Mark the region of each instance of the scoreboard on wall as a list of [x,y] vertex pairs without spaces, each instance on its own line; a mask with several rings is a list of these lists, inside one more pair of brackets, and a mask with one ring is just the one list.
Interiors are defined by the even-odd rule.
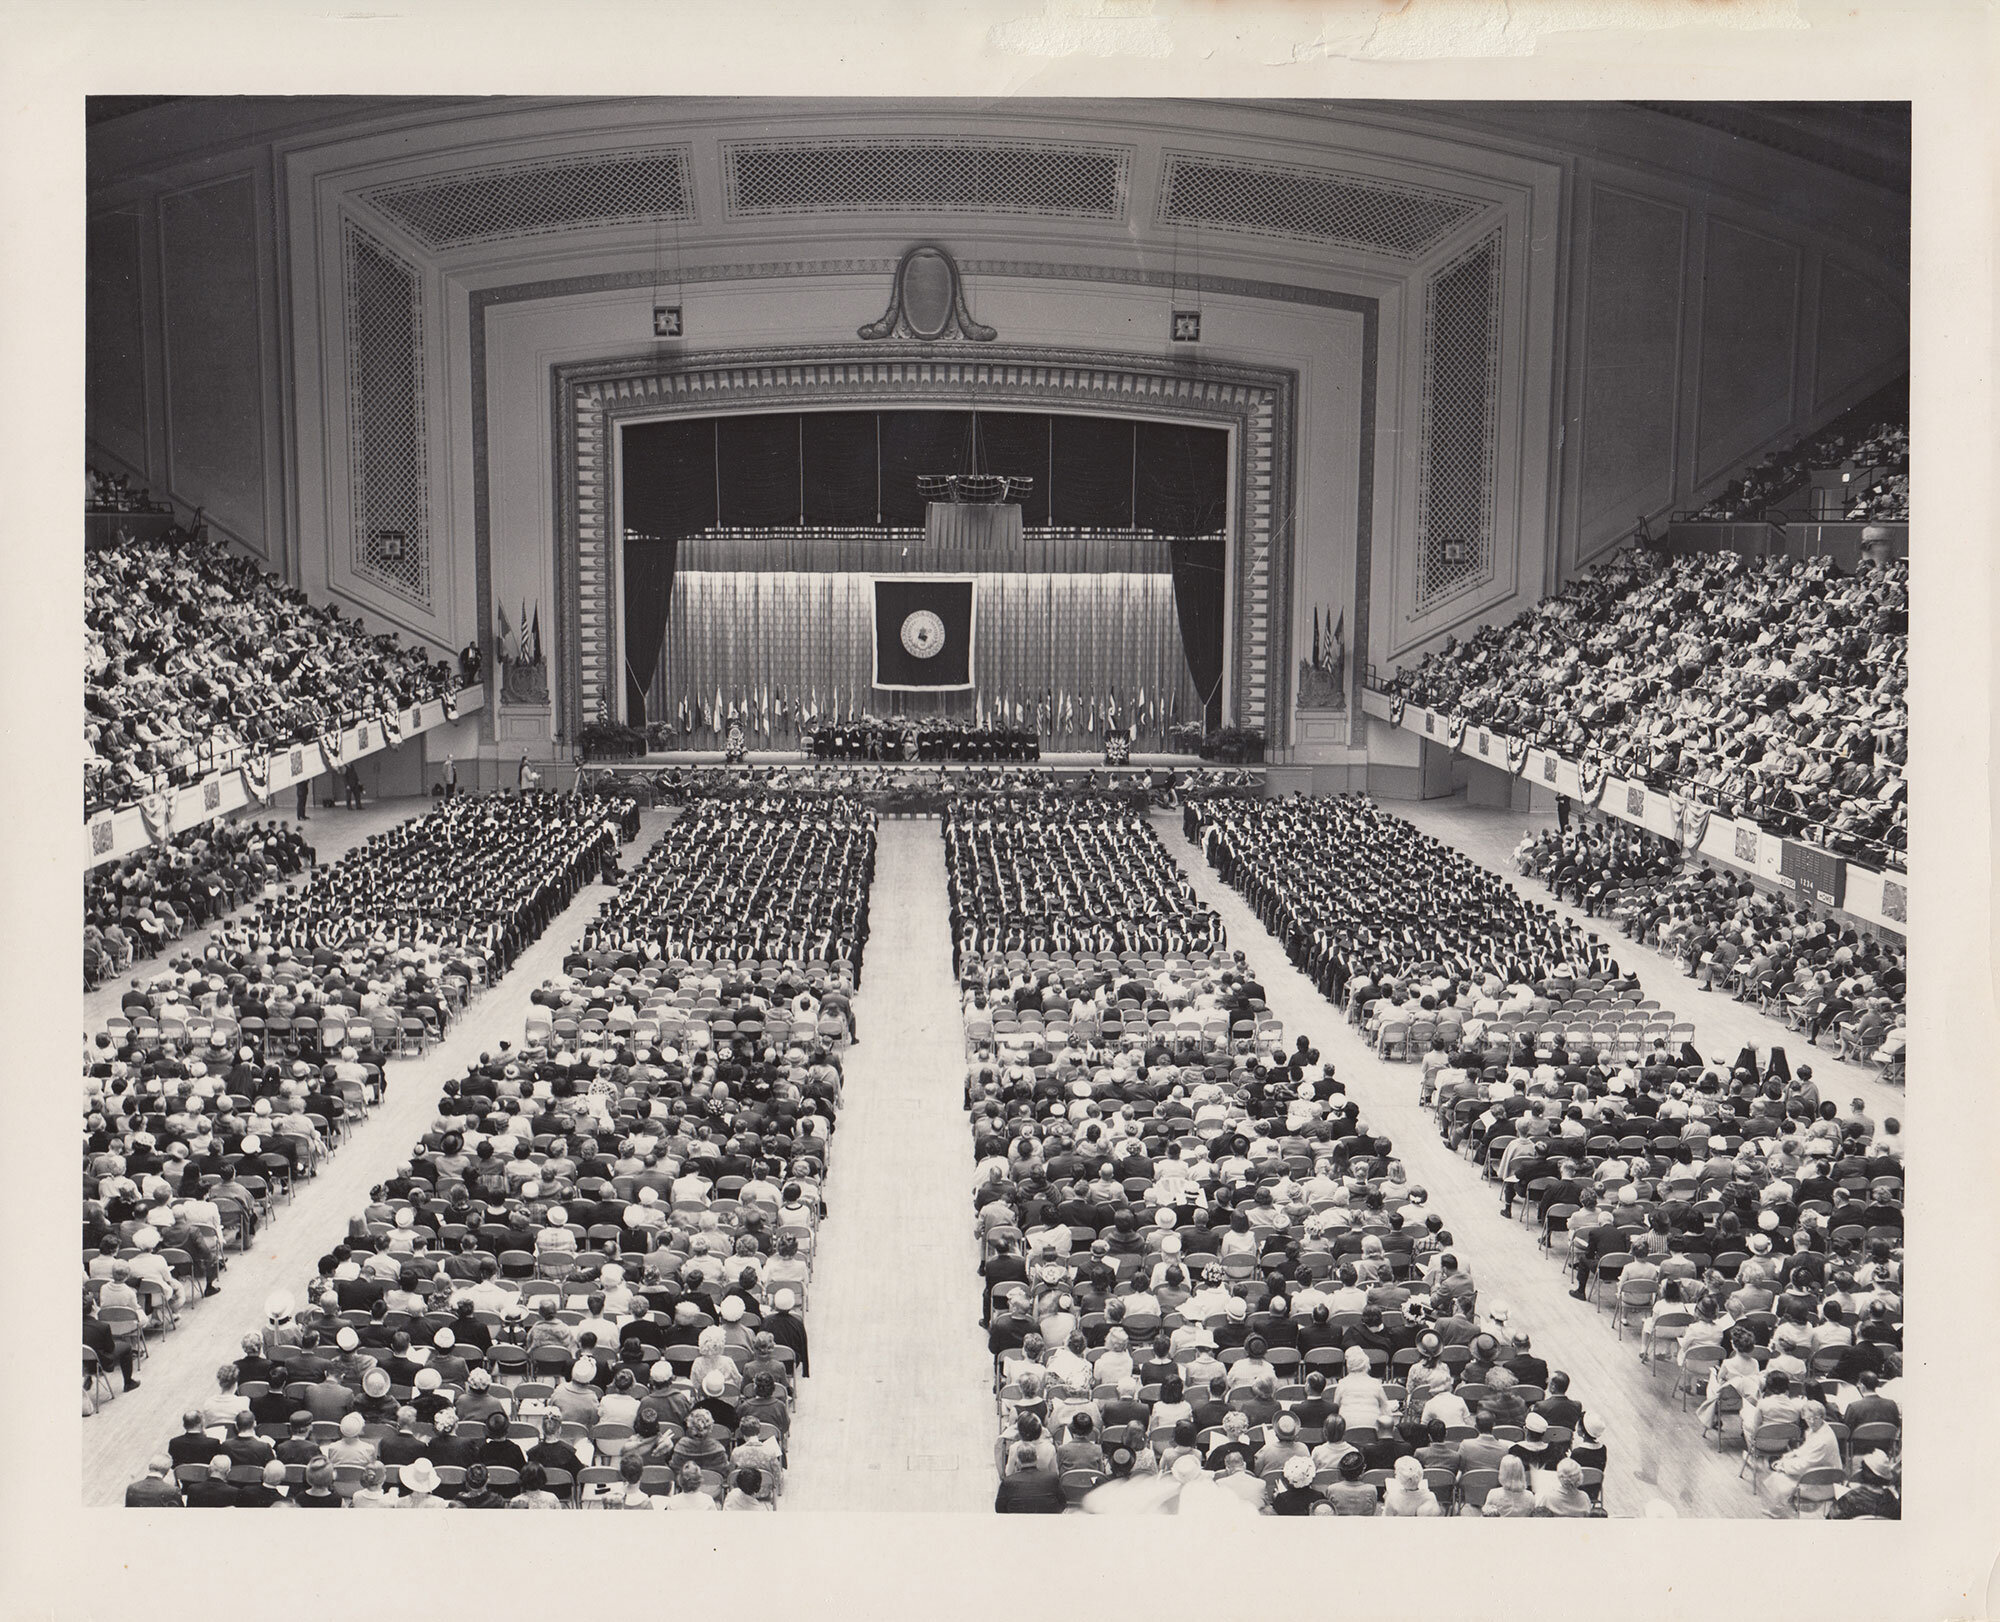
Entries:
[[1845,861],[1822,848],[1787,840],[1782,843],[1779,883],[1825,905],[1838,908],[1844,904]]

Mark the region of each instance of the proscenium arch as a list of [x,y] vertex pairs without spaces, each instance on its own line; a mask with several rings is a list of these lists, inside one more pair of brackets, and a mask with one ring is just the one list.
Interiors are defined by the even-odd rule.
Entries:
[[1231,463],[1224,715],[1238,724],[1261,726],[1281,746],[1289,718],[1297,372],[1217,362],[1190,366],[1113,353],[995,345],[971,349],[870,343],[730,352],[665,361],[650,356],[551,367],[555,426],[556,660],[563,688],[556,718],[558,738],[570,742],[607,702],[616,714],[624,692],[619,652],[617,434],[624,422],[773,410],[934,408],[1009,408],[1186,422],[1230,431]]

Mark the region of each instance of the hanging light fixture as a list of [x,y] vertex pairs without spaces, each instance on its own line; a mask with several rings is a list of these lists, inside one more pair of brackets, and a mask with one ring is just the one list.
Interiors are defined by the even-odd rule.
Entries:
[[1191,288],[1184,292],[1180,285],[1180,224],[1177,220],[1174,227],[1173,265],[1170,300],[1170,336],[1173,344],[1200,342],[1202,319],[1200,283],[1199,236],[1196,240],[1195,267]]
[[972,411],[970,472],[917,475],[918,490],[927,500],[957,504],[995,505],[1022,501],[1031,494],[1035,481],[1032,476],[997,474],[982,470],[979,434],[979,414],[976,405]]
[[677,218],[674,223],[676,242],[672,303],[662,302],[660,255],[660,233],[657,221],[654,230],[653,296],[653,336],[657,339],[677,339],[684,336],[684,306],[681,279],[679,222]]

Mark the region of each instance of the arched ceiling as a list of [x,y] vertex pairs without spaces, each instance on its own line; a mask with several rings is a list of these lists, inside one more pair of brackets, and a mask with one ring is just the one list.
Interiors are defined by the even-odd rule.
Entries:
[[1876,145],[1875,173],[1893,171],[1894,123],[1837,117],[1838,109],[1715,107],[1708,104],[925,100],[274,98],[127,98],[90,108],[89,168],[95,208],[179,170],[225,167],[256,147],[468,285],[555,275],[612,258],[660,266],[760,256],[809,238],[817,252],[879,252],[883,243],[948,232],[967,248],[1055,248],[1197,275],[1225,263],[1282,266],[1309,280],[1337,270],[1399,280],[1475,236],[1519,188],[1524,162],[1563,166],[1587,156],[1674,176],[1751,209],[1788,216],[1864,251],[1878,274],[1907,264],[1907,194],[1857,177],[1856,151]]

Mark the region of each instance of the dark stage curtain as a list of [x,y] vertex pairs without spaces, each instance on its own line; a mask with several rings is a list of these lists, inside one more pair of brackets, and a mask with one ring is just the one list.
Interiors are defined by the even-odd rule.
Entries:
[[700,532],[717,524],[717,418],[671,420],[630,425],[623,429],[623,520],[626,530],[642,536],[677,536]]
[[832,527],[875,524],[878,517],[877,421],[874,412],[825,412],[805,415],[803,429],[804,511],[808,526]]
[[1079,417],[1061,419],[1056,426],[1052,457],[1051,490],[1051,522],[1059,527],[1124,528],[1133,524],[1135,423],[1129,420]]
[[663,538],[627,534],[624,554],[625,646],[628,669],[625,673],[628,696],[626,714],[633,725],[642,719],[665,719],[647,714],[646,699],[659,666],[673,596],[678,540],[670,535]]
[[1205,730],[1215,731],[1221,723],[1224,634],[1226,544],[1216,541],[1176,538],[1171,541],[1173,588],[1184,654],[1198,697],[1206,702]]
[[728,416],[718,420],[716,448],[719,492],[719,523],[732,528],[798,524],[804,506],[801,484],[802,424],[798,414]]
[[1220,535],[1227,521],[1228,437],[1225,430],[1143,421],[1137,425],[1134,526],[1170,536]]

